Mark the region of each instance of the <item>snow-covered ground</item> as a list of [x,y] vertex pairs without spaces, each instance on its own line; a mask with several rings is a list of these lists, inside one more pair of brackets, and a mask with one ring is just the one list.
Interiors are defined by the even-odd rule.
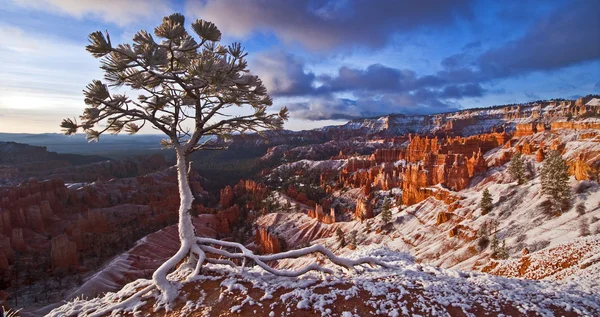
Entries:
[[[336,274],[325,277],[315,273],[309,273],[299,278],[278,277],[253,266],[242,272],[224,265],[209,265],[202,276],[192,282],[185,283],[173,315],[213,316],[218,315],[293,316],[354,316],[377,315],[390,316],[413,315],[432,316],[500,314],[550,316],[572,314],[583,316],[598,316],[600,312],[600,288],[596,286],[582,286],[576,283],[561,283],[512,279],[480,273],[455,271],[416,263],[408,254],[395,252],[381,246],[368,246],[349,254],[350,258],[374,257],[391,265],[390,269],[362,267],[354,271],[343,271],[329,263],[324,266],[338,270]],[[103,297],[88,300],[78,299],[52,311],[48,316],[68,316],[81,315],[92,316],[97,312],[121,302],[149,284],[148,280],[137,280],[116,293],[108,293]],[[129,302],[109,312],[114,316],[129,312],[136,316],[143,316],[153,311],[158,292],[153,289],[143,293],[140,298]],[[184,266],[170,276],[181,281],[191,270]]]

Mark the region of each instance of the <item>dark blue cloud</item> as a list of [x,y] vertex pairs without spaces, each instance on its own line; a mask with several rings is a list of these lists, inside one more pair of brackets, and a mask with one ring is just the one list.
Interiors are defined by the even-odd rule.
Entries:
[[[495,12],[495,21],[485,21],[505,26],[518,25],[528,27],[511,40],[503,41],[485,34],[457,47],[459,51],[440,60],[441,70],[431,74],[420,74],[414,69],[389,66],[377,63],[362,67],[341,67],[333,74],[321,75],[308,71],[303,60],[286,51],[264,52],[251,64],[253,70],[263,78],[272,96],[303,97],[309,101],[289,103],[292,115],[309,120],[346,119],[396,112],[409,113],[429,113],[449,111],[458,108],[456,101],[506,92],[504,88],[491,89],[498,79],[519,77],[537,71],[551,71],[578,64],[600,59],[600,34],[600,21],[596,16],[600,9],[599,1],[582,0],[540,4],[533,1],[524,0],[509,2]],[[471,28],[477,27],[479,17],[472,14],[474,1],[449,1],[427,0],[415,2],[375,1],[328,1],[324,0],[277,2],[230,0],[215,1],[210,0],[194,6],[203,17],[214,20],[225,32],[229,31],[241,36],[250,32],[261,31],[272,33],[285,43],[298,42],[309,50],[336,49],[351,46],[360,46],[372,49],[383,46],[397,33],[426,29],[430,32],[436,32],[436,26],[452,24],[457,16]],[[339,94],[352,95],[352,99],[338,99]],[[535,94],[528,92],[527,96],[533,99]]]
[[365,90],[372,91],[400,91],[413,90],[418,86],[416,73],[412,70],[391,68],[380,64],[373,64],[364,69],[358,69],[346,67],[341,67],[336,76],[322,76],[318,79],[324,84],[319,89],[320,91],[333,92]]
[[253,32],[271,32],[284,42],[298,42],[311,49],[326,50],[339,47],[355,46],[380,47],[387,43],[393,35],[399,32],[413,31],[425,27],[439,27],[453,23],[458,16],[469,19],[473,16],[472,8],[473,0],[421,0],[417,1],[363,0],[346,0],[276,1],[258,0],[254,1],[238,0],[208,0],[204,1],[188,1],[187,9],[196,15],[214,22],[227,34],[232,34],[241,37],[247,36]]
[[480,56],[477,63],[484,78],[496,78],[521,75],[533,71],[543,71],[556,69],[588,61],[600,59],[600,19],[597,18],[600,11],[600,1],[594,0],[578,0],[569,2],[566,6],[560,8],[537,23],[521,37],[498,47],[487,51]]

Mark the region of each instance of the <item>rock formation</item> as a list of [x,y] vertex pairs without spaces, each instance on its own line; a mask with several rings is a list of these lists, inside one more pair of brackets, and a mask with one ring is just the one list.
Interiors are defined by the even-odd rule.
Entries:
[[233,189],[232,187],[228,185],[220,191],[220,199],[219,203],[222,207],[227,208],[231,207],[233,205],[234,197],[235,199]]
[[260,253],[263,254],[272,254],[281,252],[282,250],[280,239],[276,236],[270,233],[268,228],[259,227],[256,231],[256,243],[258,244]]
[[51,240],[51,256],[52,264],[53,268],[67,268],[78,265],[77,246],[75,242],[71,242],[65,234],[62,234]]
[[365,198],[363,198],[358,201],[354,215],[355,219],[362,222],[363,221],[374,217],[373,207],[370,201],[369,201]]
[[329,213],[325,214],[323,211],[323,206],[317,204],[314,209],[310,209],[307,214],[308,216],[326,224],[330,224],[335,223],[335,212],[334,208],[331,208]]

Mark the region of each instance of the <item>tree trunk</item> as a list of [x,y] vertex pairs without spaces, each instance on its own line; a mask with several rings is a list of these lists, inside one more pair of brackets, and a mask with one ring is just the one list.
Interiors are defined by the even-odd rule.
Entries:
[[167,280],[166,276],[169,272],[174,267],[189,254],[192,247],[196,242],[195,228],[194,228],[191,217],[191,210],[194,197],[190,187],[188,178],[187,157],[181,147],[177,145],[176,149],[177,159],[177,170],[180,199],[178,228],[181,245],[177,253],[158,268],[153,275],[153,279],[155,284],[162,292],[165,302],[169,302],[176,297],[178,293],[173,284]]
[[191,214],[191,210],[194,197],[189,184],[188,165],[187,156],[183,154],[183,150],[177,148],[177,169],[180,198],[179,217],[179,222],[178,226],[180,239],[183,245],[185,243],[190,245],[194,243],[196,238],[195,229],[192,223]]

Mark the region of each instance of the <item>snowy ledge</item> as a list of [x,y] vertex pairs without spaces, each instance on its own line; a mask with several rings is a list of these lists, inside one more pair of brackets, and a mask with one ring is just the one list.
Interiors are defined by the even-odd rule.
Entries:
[[[586,287],[573,283],[512,279],[479,273],[454,271],[414,263],[410,256],[380,247],[367,247],[351,254],[351,258],[370,256],[394,265],[395,269],[375,268],[361,269],[355,272],[337,270],[336,274],[323,278],[319,273],[309,273],[299,278],[291,278],[272,275],[257,267],[251,267],[242,272],[225,265],[208,265],[201,276],[183,284],[181,296],[171,308],[173,315],[210,316],[214,315],[293,316],[302,312],[302,316],[355,316],[372,315],[395,316],[419,314],[429,316],[479,315],[492,312],[508,314],[515,316],[530,314],[537,316],[569,315],[600,316],[600,287]],[[137,280],[116,293],[108,293],[103,297],[86,300],[76,299],[52,311],[48,316],[65,316],[90,315],[107,307],[121,302],[150,284],[149,280]],[[164,309],[164,307],[153,307],[159,294],[156,290],[149,290],[138,299],[112,312],[115,316],[128,313],[134,316],[145,316]],[[184,280],[191,270],[183,265],[170,275],[171,279]],[[328,267],[336,271],[334,266]]]

